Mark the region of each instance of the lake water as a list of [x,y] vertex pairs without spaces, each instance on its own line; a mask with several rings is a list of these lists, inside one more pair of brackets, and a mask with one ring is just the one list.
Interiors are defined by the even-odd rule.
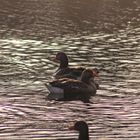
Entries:
[[[140,11],[139,2],[133,4],[123,5],[114,0],[37,0],[0,0],[0,88],[0,140],[50,140],[77,139],[78,132],[68,130],[69,125],[78,120],[84,120],[88,123],[90,136],[91,140],[140,140]],[[53,73],[58,66],[51,60],[59,50],[67,53],[69,57],[71,66],[84,66],[89,68],[96,67],[100,69],[100,88],[97,92],[97,95],[91,98],[91,103],[84,103],[80,101],[68,101],[64,102],[52,101],[47,100],[48,91],[44,84],[52,80]]]

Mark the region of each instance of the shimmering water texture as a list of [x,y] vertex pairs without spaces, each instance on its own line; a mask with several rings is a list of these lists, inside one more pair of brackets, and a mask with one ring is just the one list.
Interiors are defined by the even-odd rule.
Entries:
[[[139,25],[140,19],[140,8],[130,4],[126,8],[126,3],[120,6],[117,0],[101,0],[97,2],[97,0],[23,0],[0,0],[0,140],[61,140],[66,139],[73,140],[78,138],[77,132],[68,130],[69,125],[73,124],[77,120],[83,120],[87,122],[89,126],[89,130],[90,140],[140,140],[140,29]],[[58,51],[63,51],[68,55],[71,66],[84,66],[88,68],[97,67],[100,71],[100,76],[99,80],[100,88],[97,92],[96,96],[91,98],[91,103],[84,103],[80,101],[50,101],[46,98],[49,92],[44,85],[53,79],[53,74],[58,65],[52,61]]]
[[[1,51],[0,54],[0,113],[1,120],[0,127],[0,139],[52,139],[76,138],[78,133],[70,132],[67,130],[69,124],[77,120],[86,120],[89,125],[90,131],[90,137],[96,139],[140,139],[140,103],[140,90],[139,86],[140,82],[140,75],[139,71],[140,67],[140,47],[139,43],[140,33],[140,28],[135,29],[126,31],[121,30],[117,35],[111,34],[95,34],[87,36],[64,38],[58,40],[56,39],[50,43],[42,42],[44,41],[24,40],[18,40],[14,39],[6,40],[0,40]],[[62,50],[67,53],[70,59],[70,65],[79,65],[86,66],[90,68],[97,67],[100,69],[100,90],[97,91],[97,95],[91,98],[92,103],[86,104],[80,101],[60,102],[47,100],[48,91],[44,85],[52,79],[53,72],[57,66],[52,60],[52,59],[58,50]]]

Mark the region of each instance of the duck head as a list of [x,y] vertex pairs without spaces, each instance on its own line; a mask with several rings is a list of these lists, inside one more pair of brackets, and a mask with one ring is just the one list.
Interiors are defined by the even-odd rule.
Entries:
[[96,73],[96,71],[89,69],[85,69],[82,73],[81,77],[81,81],[86,82],[84,83],[89,83],[89,81],[91,78],[95,79],[93,78],[99,75]]
[[74,130],[79,131],[79,139],[77,140],[89,140],[89,131],[88,133],[89,129],[88,131],[88,126],[86,122],[84,121],[78,121],[74,124],[75,125],[69,128],[70,130]]
[[58,52],[56,55],[55,59],[53,60],[55,61],[60,63],[59,69],[60,68],[67,68],[68,66],[68,59],[67,55],[63,52]]

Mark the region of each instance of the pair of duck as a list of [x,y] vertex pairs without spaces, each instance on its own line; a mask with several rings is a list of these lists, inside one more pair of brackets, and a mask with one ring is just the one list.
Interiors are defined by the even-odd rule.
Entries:
[[70,68],[68,65],[68,59],[67,55],[63,52],[59,52],[58,54],[57,52],[56,58],[53,60],[55,61],[59,63],[60,63],[60,65],[54,76],[57,79],[45,85],[47,86],[47,87],[50,92],[50,93],[48,96],[49,99],[62,100],[81,100],[85,102],[89,102],[90,95],[91,96],[96,94],[96,90],[100,87],[99,86],[94,80],[95,77],[99,77],[98,76],[99,71],[96,68],[92,70],[90,69],[82,68],[84,67]]

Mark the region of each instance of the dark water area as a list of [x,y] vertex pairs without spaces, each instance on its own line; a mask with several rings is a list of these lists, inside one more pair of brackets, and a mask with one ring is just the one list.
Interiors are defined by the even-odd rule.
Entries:
[[[85,120],[89,126],[90,139],[101,140],[140,140],[140,2],[137,0],[128,1],[106,0],[22,0],[0,0],[0,140],[60,140],[67,139],[74,140],[78,136],[77,132],[68,130],[69,125],[78,120]],[[54,71],[59,66],[51,60],[59,50],[67,53],[69,57],[71,66],[83,66],[90,68],[97,67],[100,71],[100,76],[99,80],[100,88],[97,92],[97,95],[91,98],[91,103],[84,103],[80,101],[65,101],[67,102],[50,101],[47,99],[48,91],[44,84],[52,80]]]
[[[0,19],[1,17],[0,24],[1,30],[0,37],[3,38],[11,37],[27,39],[46,40],[56,37],[60,36],[71,35],[79,34],[86,35],[97,32],[114,33],[119,29],[123,29],[129,26],[133,27],[138,26],[140,22],[139,19],[140,19],[139,10],[140,2],[137,0],[137,3],[133,4],[134,3],[124,0],[120,0],[120,2],[116,0],[74,0],[30,0],[16,0],[0,0],[1,3],[0,8]],[[133,1],[135,0],[130,0]]]

